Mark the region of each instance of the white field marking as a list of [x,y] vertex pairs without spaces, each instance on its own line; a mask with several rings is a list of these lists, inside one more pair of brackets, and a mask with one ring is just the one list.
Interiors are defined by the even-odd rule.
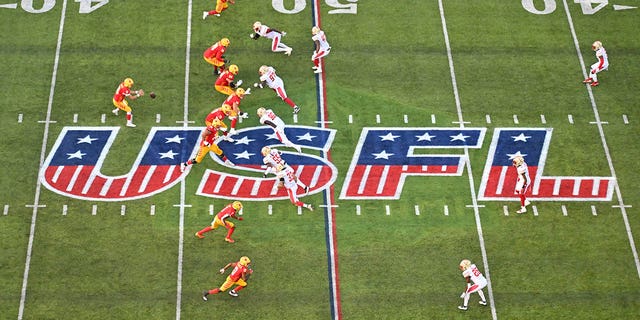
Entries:
[[77,113],[73,115],[73,123],[77,123],[78,121],[78,115]]
[[17,7],[17,3],[14,3],[10,4],[0,4],[0,8],[16,9]]
[[367,165],[363,174],[362,175],[360,185],[359,185],[357,193],[360,194],[362,194],[366,185],[366,182],[370,173],[371,167],[370,165]]
[[241,177],[237,179],[235,185],[234,183],[234,187],[232,189],[232,194],[237,194],[242,185],[243,181],[244,183],[244,178]]
[[76,182],[79,175],[83,168],[83,165],[79,165],[75,170],[67,186],[66,191],[71,191],[75,185],[75,181]]
[[561,207],[563,215],[564,216],[568,216],[568,212],[566,206],[567,205],[562,205]]
[[477,205],[467,205],[464,207],[471,208],[483,208],[487,206],[483,205],[479,205],[475,204]]
[[553,191],[552,194],[557,196],[559,193],[561,185],[561,180],[559,179],[554,179]]
[[155,215],[156,207],[155,205],[151,205],[150,208],[150,215],[153,216]]
[[441,167],[441,171],[444,172],[446,172],[448,167],[449,166],[443,165]]
[[301,206],[297,206],[297,213],[298,215],[302,215],[302,208]]
[[156,114],[156,123],[160,123],[161,121],[161,114]]
[[23,121],[23,114],[21,113],[19,114],[18,115],[18,123],[22,123]]
[[500,175],[500,179],[498,182],[498,184],[496,190],[496,194],[502,194],[503,188],[504,188],[504,184],[506,173],[508,169],[508,167],[506,166],[502,166],[501,172]]
[[532,206],[533,211],[533,215],[536,216],[538,216],[538,211],[537,206],[533,205],[535,206]]
[[215,193],[219,193],[220,190],[224,183],[226,176],[227,175],[221,174],[221,176],[217,182],[213,192]]
[[123,216],[126,214],[126,205],[121,205],[120,213],[122,217]]
[[486,122],[487,124],[491,124],[491,117],[488,113],[485,117],[486,118]]
[[149,182],[154,173],[157,168],[157,166],[155,165],[151,165],[149,169],[145,175],[139,187],[138,192],[141,193],[145,190],[148,185]]
[[594,182],[592,188],[592,195],[594,196],[598,194],[601,181],[601,179],[594,179]]
[[[333,124],[333,121],[314,121],[314,123],[319,124]],[[238,118],[241,119],[243,118]]]
[[169,166],[168,170],[167,171],[163,180],[163,183],[167,183],[171,178],[173,175],[173,173],[176,169],[177,171],[178,166]]
[[176,123],[183,124],[184,127],[187,127],[188,124],[192,124],[196,122],[195,121],[189,120],[182,120],[180,121],[176,121]]
[[579,195],[579,192],[582,181],[582,179],[578,177],[576,177],[575,181],[574,179],[574,184],[572,192],[572,195],[576,196]]
[[[628,216],[620,188],[618,183],[614,183],[614,187],[620,208],[626,230],[629,243],[636,267],[638,277],[640,277],[640,261],[631,227],[629,223]],[[564,9],[568,19],[572,37],[584,78],[587,76],[587,72],[582,55],[580,51],[580,47],[575,30],[568,5],[566,0],[563,0]],[[598,124],[597,126],[607,161],[614,182],[617,181],[617,176],[615,170],[602,125]],[[600,114],[593,95],[593,91],[591,86],[585,86],[588,92],[592,108],[596,121],[600,122]]]
[[6,215],[4,216],[8,215],[9,210],[9,206],[10,205],[6,204],[5,203],[3,211],[3,215]]
[[409,120],[408,122],[408,115],[405,114],[403,117],[403,120],[405,124],[408,124]]
[[384,186],[386,185],[386,179],[388,175],[389,167],[391,166],[384,166],[381,179],[380,180],[378,184],[377,190],[376,192],[377,194],[381,194],[384,190]]
[[376,123],[380,124],[379,123],[381,122],[381,118],[379,114],[377,114],[376,117]]
[[57,123],[57,121],[47,120],[40,120],[36,122],[46,124],[55,123],[53,124]]
[[568,114],[568,121],[570,124],[574,124],[574,123],[573,115],[572,114]]
[[68,204],[67,206],[66,204],[62,206],[62,215],[65,216],[67,215],[68,211]]
[[361,207],[360,205],[356,205],[356,215],[359,216],[361,215]]
[[420,210],[419,205],[415,205],[414,207],[415,215],[418,216],[420,215]]
[[293,114],[293,123],[298,123],[298,116],[297,114]]
[[629,124],[628,116],[625,114],[623,114],[622,117],[624,124]]
[[436,122],[436,118],[435,114],[431,114],[431,120],[432,124],[435,124]]
[[385,211],[387,216],[390,216],[391,212],[390,211],[390,207],[389,205],[385,205]]
[[106,114],[103,113],[101,116],[100,120],[102,124],[106,123]]
[[597,216],[597,211],[595,205],[591,205],[591,211],[593,216]]
[[348,123],[351,124],[353,123],[353,116],[350,114],[348,117]]
[[514,114],[513,116],[513,120],[514,124],[519,124],[518,116]]
[[[175,320],[181,320],[182,283],[183,273],[184,240],[185,210],[186,186],[186,179],[182,179],[180,183],[180,198],[178,244],[177,270],[176,287],[176,307]],[[191,44],[192,12],[192,0],[188,0],[187,18],[185,60],[184,96],[183,105],[183,126],[186,128],[190,122],[188,119],[189,113],[189,98],[190,66]]]
[[260,186],[263,180],[257,180],[257,183],[254,183],[251,190],[250,194],[253,196],[257,196],[259,191]]
[[618,11],[619,10],[637,9],[638,8],[633,6],[619,5],[613,5],[614,10]]
[[547,123],[545,115],[541,114],[540,116],[541,122],[542,124],[546,124]]
[[323,205],[318,205],[318,207],[323,208],[337,208],[340,206],[338,205],[334,205],[336,204],[331,205],[327,205],[321,204]]
[[212,216],[214,215],[214,206],[215,205],[211,204],[209,206],[209,215]]
[[92,209],[91,211],[93,216],[96,216],[97,214],[97,205],[93,204],[95,205],[92,205]]
[[448,205],[444,205],[444,215],[447,216],[449,215],[449,210]]
[[505,216],[509,216],[509,210],[508,206],[504,205],[506,206],[503,206],[503,212]]
[[58,167],[55,172],[52,178],[52,180],[55,184],[57,182],[59,177],[64,168],[64,166],[58,166]]
[[272,205],[268,205],[268,215],[272,215],[273,213],[273,207]]
[[105,196],[108,192],[114,180],[115,179],[107,178],[104,185],[103,186],[99,194],[102,196]]
[[85,183],[81,192],[83,194],[87,194],[91,187],[93,183],[93,182],[97,177],[97,176],[93,171]]
[[[467,169],[472,202],[474,206],[474,213],[479,240],[484,266],[485,276],[487,280],[487,289],[491,309],[492,319],[497,320],[497,315],[492,288],[492,284],[490,270],[488,262],[488,258],[485,245],[480,217],[479,210],[477,206],[477,195],[476,195],[474,179],[471,166],[469,159],[469,150],[466,146],[464,149],[465,157],[465,162]],[[464,123],[457,83],[450,44],[442,0],[438,0],[439,10],[441,19],[444,38],[445,42],[451,77],[453,90],[460,127],[464,129]]]
[[322,174],[322,168],[321,166],[317,166],[315,170],[311,180],[308,185],[309,188],[311,188],[317,185],[320,178],[321,178]]
[[606,124],[610,123],[608,121],[600,122],[594,121],[588,122],[591,124]]

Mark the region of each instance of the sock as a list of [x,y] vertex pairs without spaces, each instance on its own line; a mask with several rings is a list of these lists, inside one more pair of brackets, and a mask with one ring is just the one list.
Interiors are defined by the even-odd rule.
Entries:
[[519,196],[520,198],[520,202],[522,207],[526,206],[525,205],[525,199],[526,199],[524,194],[520,194]]
[[241,286],[237,286],[237,287],[233,289],[236,293],[237,292],[243,289],[245,287]]
[[132,122],[132,114],[131,112],[127,112],[126,117],[126,118],[128,122]]
[[283,99],[285,103],[286,103],[292,107],[293,108],[297,107],[296,106],[296,105],[291,99],[287,97],[288,98]]
[[232,119],[231,124],[231,128],[234,129],[235,129],[237,121],[237,118],[233,118],[235,119]]
[[214,288],[216,289],[209,290],[208,293],[211,294],[216,294],[220,292],[220,289],[218,288]]
[[208,226],[203,229],[199,231],[198,232],[199,235],[201,235],[212,230],[212,227],[210,226]]
[[233,228],[229,228],[228,231],[226,238],[229,238],[230,239],[235,229],[235,227],[231,227]]
[[478,290],[480,291],[477,291],[482,301],[486,301],[486,299],[482,290]]

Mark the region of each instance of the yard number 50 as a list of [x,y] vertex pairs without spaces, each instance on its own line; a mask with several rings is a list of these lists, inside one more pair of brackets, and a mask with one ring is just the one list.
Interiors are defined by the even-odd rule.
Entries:
[[[522,5],[524,9],[531,13],[540,15],[545,14],[549,14],[555,11],[556,7],[556,0],[542,0],[535,1],[539,3],[541,1],[545,4],[542,10],[539,10],[535,7],[534,0],[521,0]],[[596,14],[595,13],[603,8],[608,4],[608,0],[574,0],[574,3],[579,3],[581,6],[583,14],[588,15]]]
[[[56,0],[41,0],[42,4],[41,8],[34,8],[34,0],[21,0],[21,8],[27,12],[32,13],[42,13],[50,11],[56,4]],[[90,13],[95,10],[108,3],[110,0],[76,0],[74,1],[80,3],[79,13],[83,14]],[[15,6],[11,7],[15,9]]]

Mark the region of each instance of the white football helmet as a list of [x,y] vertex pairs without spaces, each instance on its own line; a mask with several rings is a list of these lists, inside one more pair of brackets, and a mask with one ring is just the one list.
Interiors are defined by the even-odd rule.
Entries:
[[262,25],[260,21],[255,21],[257,22],[254,22],[253,26],[253,30],[257,33],[261,27]]
[[262,117],[262,116],[266,111],[267,110],[263,107],[261,107],[257,109],[257,113],[258,117]]
[[463,271],[468,269],[471,265],[471,261],[467,259],[463,259],[460,263],[459,266],[460,270],[462,270]]
[[522,156],[515,156],[512,161],[514,166],[518,167],[524,163],[524,160]]
[[595,51],[601,48],[602,46],[602,45],[601,41],[595,41],[592,45],[592,49]]
[[261,153],[264,157],[265,156],[271,152],[271,148],[267,146],[266,146],[261,149]]
[[268,66],[264,65],[262,65],[259,69],[259,74],[262,75],[263,75],[268,72]]
[[315,26],[313,26],[311,31],[313,36],[314,35],[315,35],[321,31],[321,29],[319,27]]

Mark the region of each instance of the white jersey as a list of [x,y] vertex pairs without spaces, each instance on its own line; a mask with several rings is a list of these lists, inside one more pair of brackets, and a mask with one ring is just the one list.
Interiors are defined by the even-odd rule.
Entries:
[[254,28],[254,30],[258,35],[271,39],[275,38],[277,36],[281,36],[281,33],[271,30],[269,27],[265,25],[261,25],[261,27],[256,30]]
[[318,33],[312,36],[312,40],[320,42],[319,43],[319,47],[315,49],[317,50],[315,51],[326,51],[330,49],[330,46],[326,38],[324,31],[319,31]]
[[599,49],[595,51],[596,57],[599,61],[594,65],[599,69],[607,69],[609,64],[607,53],[604,47],[600,47]]
[[517,184],[523,184],[525,183],[530,184],[531,180],[529,174],[527,165],[524,161],[521,165],[516,168],[518,173]]
[[259,120],[261,124],[266,124],[267,121],[270,122],[275,125],[274,131],[284,131],[285,125],[285,124],[282,119],[277,116],[271,109],[266,109],[260,120]]
[[281,78],[276,75],[276,71],[273,67],[269,66],[264,74],[260,76],[260,81],[265,81],[268,86],[273,89],[276,89],[280,87],[283,87],[283,83]]
[[283,179],[284,184],[285,188],[289,189],[293,191],[297,190],[298,185],[297,184],[297,179],[294,171],[293,168],[287,166],[284,169],[277,173],[277,177]]
[[470,277],[471,281],[475,284],[480,285],[478,286],[483,287],[487,285],[487,281],[486,279],[478,269],[475,264],[471,264],[469,268],[462,272],[462,276],[466,278],[466,277]]

